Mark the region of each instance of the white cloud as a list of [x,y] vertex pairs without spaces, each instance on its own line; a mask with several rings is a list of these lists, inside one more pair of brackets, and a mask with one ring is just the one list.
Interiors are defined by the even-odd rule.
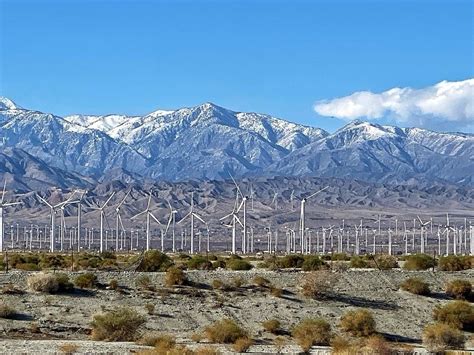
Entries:
[[320,116],[329,116],[349,121],[358,118],[369,120],[383,120],[406,126],[415,126],[447,130],[463,130],[471,131],[474,127],[474,79],[454,82],[443,81],[431,86],[419,89],[407,88],[395,88],[379,93],[374,93],[367,91],[356,92],[348,96],[327,100],[318,101],[313,108]]

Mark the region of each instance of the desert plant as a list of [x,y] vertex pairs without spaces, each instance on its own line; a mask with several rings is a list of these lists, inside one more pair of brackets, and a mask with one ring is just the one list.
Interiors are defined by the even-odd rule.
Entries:
[[74,289],[74,285],[70,280],[68,275],[64,273],[57,273],[53,275],[55,275],[58,285],[58,291],[61,292],[68,292],[73,290]]
[[295,326],[292,331],[292,335],[296,342],[301,346],[304,351],[308,351],[314,345],[328,345],[331,338],[331,328],[328,322],[322,319],[305,319]]
[[248,270],[252,269],[253,266],[247,261],[242,259],[230,258],[229,258],[226,263],[226,268],[236,271],[239,270]]
[[167,271],[165,277],[165,285],[169,287],[177,285],[185,285],[188,281],[186,275],[182,269],[175,267],[170,267]]
[[467,280],[457,279],[449,282],[446,287],[446,292],[449,296],[454,298],[457,299],[468,299],[471,295],[472,290],[472,286],[471,282]]
[[401,289],[417,295],[429,295],[430,293],[430,289],[428,284],[422,280],[418,278],[407,278],[400,286]]
[[189,269],[208,270],[213,270],[213,263],[203,256],[199,255],[196,255],[189,259],[186,264]]
[[283,289],[279,287],[274,286],[270,286],[270,292],[272,296],[277,297],[281,297],[283,293]]
[[341,317],[340,324],[340,328],[344,331],[349,333],[354,336],[360,336],[365,337],[374,334],[375,330],[376,324],[371,312],[367,310],[356,310],[348,312]]
[[221,280],[217,279],[215,279],[212,281],[212,285],[213,289],[220,289],[222,288],[224,284]]
[[357,353],[358,350],[356,346],[348,338],[340,336],[336,336],[331,339],[330,344],[330,345],[332,349],[332,353],[336,355],[342,355],[342,354],[346,355],[353,354]]
[[239,288],[243,286],[244,284],[244,279],[241,277],[235,277],[232,279],[232,283],[234,287]]
[[150,250],[145,252],[141,261],[136,271],[151,272],[161,271],[165,271],[174,264],[172,260],[165,254],[157,250]]
[[325,270],[321,270],[308,273],[303,276],[301,288],[302,288],[302,294],[307,297],[317,299],[322,299],[331,295],[333,291],[335,285],[337,281],[336,275],[330,271]]
[[350,267],[355,268],[366,268],[371,267],[368,261],[364,258],[360,256],[352,256],[350,260]]
[[430,255],[424,254],[413,254],[415,255],[410,255],[405,258],[405,262],[403,266],[404,269],[409,270],[426,270],[435,266],[436,264],[436,260],[432,257]]
[[6,318],[6,319],[14,317],[16,315],[16,311],[13,308],[1,301],[0,302],[0,318]]
[[449,256],[443,256],[439,258],[439,264],[438,266],[440,270],[445,271],[459,271],[469,269],[471,268],[472,261],[472,257],[468,256],[447,255]]
[[147,275],[141,275],[136,278],[135,283],[136,287],[142,290],[144,290],[153,291],[154,289],[150,277]]
[[117,308],[113,310],[103,314],[94,315],[92,323],[92,338],[95,340],[118,341],[133,341],[136,337],[138,328],[145,323],[145,318],[129,308]]
[[76,286],[82,289],[87,288],[93,288],[96,286],[97,282],[97,276],[94,274],[89,272],[87,273],[83,273],[77,276],[74,281],[75,286]]
[[220,351],[209,346],[204,346],[202,347],[196,348],[193,355],[220,355],[221,353]]
[[389,270],[393,268],[398,268],[398,264],[397,260],[394,256],[386,254],[379,254],[374,257],[374,262],[379,269],[384,270]]
[[434,320],[439,321],[437,322],[445,323],[451,326],[459,329],[470,330],[474,328],[474,306],[466,301],[453,301],[443,306],[439,306],[434,309],[433,316]]
[[302,255],[294,254],[290,254],[276,260],[276,263],[279,268],[300,268],[302,267],[305,260]]
[[276,319],[272,319],[262,322],[262,325],[265,330],[271,333],[276,334],[280,333],[281,329],[280,330],[281,322]]
[[274,345],[276,349],[277,354],[280,354],[282,351],[284,347],[287,343],[286,339],[284,337],[280,336],[279,336],[274,339]]
[[319,270],[324,267],[325,267],[325,264],[318,256],[314,255],[309,255],[304,258],[304,262],[302,264],[302,270],[305,271],[314,271]]
[[271,282],[267,279],[259,275],[255,276],[253,279],[254,286],[255,285],[259,287],[265,287],[269,285],[270,283]]
[[372,335],[367,338],[364,345],[362,350],[364,353],[382,355],[389,355],[393,353],[393,349],[391,348],[389,344],[382,336],[378,335]]
[[234,343],[237,339],[242,338],[247,336],[247,332],[240,327],[236,322],[227,318],[223,319],[215,322],[211,325],[205,328],[204,332],[207,338],[211,341],[217,343]]
[[422,338],[423,339],[423,343],[428,350],[437,353],[443,352],[448,349],[462,349],[464,346],[464,336],[462,332],[457,329],[452,327],[447,324],[441,323],[435,323],[425,327]]
[[237,339],[232,346],[232,347],[235,351],[239,353],[243,353],[247,351],[253,343],[253,340],[250,338],[246,336]]
[[145,307],[146,310],[149,315],[153,315],[154,314],[155,306],[154,304],[150,303],[146,303],[144,307]]
[[53,274],[38,273],[28,277],[27,282],[29,288],[34,291],[46,293],[54,293],[58,291],[59,287],[58,282],[56,278]]
[[70,343],[64,343],[66,344],[61,344],[59,347],[60,352],[66,355],[71,355],[77,352],[79,348],[80,347],[76,344]]
[[109,288],[113,290],[118,290],[119,288],[119,284],[117,280],[115,279],[113,279],[109,281]]

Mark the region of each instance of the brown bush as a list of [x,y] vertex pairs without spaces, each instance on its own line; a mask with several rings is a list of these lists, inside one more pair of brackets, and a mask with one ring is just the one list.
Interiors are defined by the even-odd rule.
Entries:
[[50,293],[56,293],[59,288],[58,282],[56,278],[53,274],[38,273],[33,275],[29,276],[27,280],[28,287],[32,290],[37,292]]
[[390,345],[382,336],[378,335],[372,335],[367,338],[365,344],[366,345],[362,348],[367,351],[366,352],[370,354],[385,355],[389,355],[393,353],[393,349],[390,346]]
[[331,338],[331,328],[328,322],[322,319],[305,319],[295,326],[292,332],[292,335],[296,342],[301,346],[304,351],[308,351],[314,345],[328,345]]
[[220,289],[222,288],[224,284],[221,280],[217,279],[215,279],[212,281],[212,285],[213,289]]
[[413,254],[415,255],[410,255],[406,257],[405,262],[403,266],[404,269],[409,270],[426,270],[435,266],[436,266],[436,262],[434,258],[432,256],[425,254]]
[[261,287],[265,287],[270,284],[270,281],[267,279],[261,276],[256,276],[253,278],[253,282],[256,286]]
[[154,304],[150,303],[146,303],[144,307],[145,307],[146,310],[149,315],[153,315],[154,314],[155,306]]
[[119,284],[117,280],[115,279],[113,279],[109,281],[109,288],[113,290],[118,290],[119,288]]
[[281,325],[280,321],[279,321],[276,319],[273,319],[262,322],[262,324],[263,328],[267,331],[274,334],[279,334],[281,331],[280,327]]
[[357,347],[348,339],[344,337],[340,336],[335,336],[335,337],[331,339],[330,345],[332,349],[332,353],[335,355],[345,355],[356,354],[358,351]]
[[141,275],[136,278],[135,283],[136,287],[141,290],[148,291],[154,291],[155,289],[153,285],[152,284],[150,277],[147,275]]
[[447,255],[449,256],[440,257],[439,262],[439,269],[443,271],[459,271],[469,269],[472,267],[472,263],[473,257],[471,256],[467,256]]
[[471,282],[467,280],[457,279],[449,282],[446,287],[446,292],[449,296],[454,298],[457,299],[465,300],[470,298],[472,290],[472,286]]
[[70,343],[64,343],[66,344],[61,344],[59,347],[60,352],[66,355],[71,355],[77,352],[79,348],[80,347],[76,344]]
[[277,297],[281,297],[283,293],[283,289],[279,287],[273,286],[270,287],[270,292],[272,296]]
[[145,318],[137,314],[138,313],[129,308],[118,308],[106,313],[95,315],[92,322],[92,336],[93,340],[120,341],[133,341],[136,337],[138,328],[145,323]]
[[74,281],[74,284],[78,287],[82,289],[87,288],[94,288],[97,284],[97,276],[94,274],[89,272],[87,273],[83,273],[77,276]]
[[205,347],[200,347],[194,350],[194,355],[220,355],[221,353],[220,351],[209,346],[203,346]]
[[466,301],[453,301],[443,306],[439,306],[434,309],[433,316],[434,320],[443,323],[447,324],[458,329],[470,330],[474,328],[474,306]]
[[426,348],[430,351],[438,353],[439,352],[443,352],[448,349],[462,349],[464,346],[464,336],[462,332],[457,329],[450,326],[446,324],[441,323],[437,323],[426,326],[423,332],[423,343]]
[[332,295],[334,287],[337,281],[337,276],[330,271],[325,270],[321,270],[308,273],[303,276],[301,288],[302,288],[302,294],[307,297],[315,299],[322,299],[331,295]]
[[6,318],[6,319],[14,317],[16,315],[16,311],[11,307],[6,304],[2,301],[0,301],[0,318]]
[[234,343],[237,339],[247,337],[247,332],[238,326],[236,322],[230,319],[226,318],[215,322],[211,325],[205,328],[204,332],[209,340],[216,343]]
[[186,276],[183,270],[179,268],[175,267],[170,267],[167,271],[165,277],[165,285],[169,287],[179,285],[185,285],[188,281]]
[[353,311],[350,311],[341,317],[340,323],[340,327],[342,330],[351,334],[354,336],[368,336],[374,334],[376,325],[375,321],[371,313],[367,310],[357,310]]
[[232,347],[235,351],[239,353],[243,353],[247,351],[253,343],[253,341],[251,338],[247,337],[241,337],[236,340],[232,346]]
[[431,291],[428,284],[422,280],[418,278],[407,278],[400,286],[400,288],[413,294],[420,295],[429,295]]
[[244,284],[244,279],[241,277],[235,277],[234,279],[233,277],[232,283],[234,287],[239,288],[243,286]]

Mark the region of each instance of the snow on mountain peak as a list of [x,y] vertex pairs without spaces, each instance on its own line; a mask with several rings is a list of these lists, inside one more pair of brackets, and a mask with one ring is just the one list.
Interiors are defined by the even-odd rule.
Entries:
[[0,110],[15,110],[22,109],[21,107],[17,105],[11,100],[5,97],[0,96]]

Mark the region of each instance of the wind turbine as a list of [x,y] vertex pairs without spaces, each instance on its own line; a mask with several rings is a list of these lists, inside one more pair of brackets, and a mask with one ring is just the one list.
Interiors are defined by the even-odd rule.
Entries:
[[4,234],[3,213],[3,209],[6,207],[22,204],[22,202],[15,202],[5,203],[4,200],[6,193],[6,180],[5,180],[3,188],[2,195],[0,202],[0,252],[3,251]]
[[51,223],[50,238],[51,236],[50,243],[50,252],[54,252],[55,250],[55,216],[56,210],[65,204],[69,202],[76,192],[74,191],[73,193],[66,201],[53,205],[39,195],[37,193],[36,195],[40,200],[40,201],[46,205],[50,208],[50,217]]
[[126,193],[122,200],[119,203],[115,209],[116,213],[116,252],[119,248],[119,234],[123,233],[125,230],[121,216],[120,212],[122,206],[125,202],[131,191],[131,189],[129,189]]
[[242,250],[244,254],[246,253],[248,248],[247,231],[247,220],[246,222],[247,209],[246,204],[247,200],[247,196],[244,196],[240,188],[235,180],[232,175],[230,175],[233,182],[237,190],[236,202],[238,203],[238,196],[239,194],[242,200],[242,201],[239,207],[236,212],[238,214],[242,209],[243,213],[242,225],[243,229]]
[[176,224],[180,224],[189,217],[190,219],[191,225],[190,246],[190,253],[193,254],[194,252],[194,218],[195,218],[202,222],[207,228],[207,223],[203,220],[201,216],[200,216],[195,212],[194,211],[194,192],[192,192],[191,195],[191,203],[190,210],[187,215],[186,215]]
[[425,233],[425,226],[426,226],[431,223],[431,220],[424,223],[418,215],[417,217],[420,223],[421,229],[421,242],[420,251],[421,253],[425,253],[425,243],[426,245],[425,238],[426,238]]
[[300,218],[299,229],[301,245],[301,251],[303,254],[304,250],[304,242],[305,222],[305,205],[308,200],[323,191],[327,189],[329,186],[327,186],[320,190],[315,192],[307,197],[302,199],[301,201],[300,208]]
[[166,230],[164,236],[166,236],[169,229],[170,225],[172,226],[172,251],[175,252],[176,252],[175,241],[175,233],[176,217],[175,217],[178,211],[172,208],[172,207],[169,201],[168,202],[170,213],[170,214],[166,228]]
[[220,217],[220,221],[226,220],[227,218],[232,217],[232,223],[231,225],[225,224],[225,226],[233,228],[232,229],[232,254],[236,254],[236,227],[237,223],[244,227],[243,223],[239,220],[238,213],[243,206],[244,202],[245,204],[245,199],[243,199],[241,205],[237,208],[235,205],[233,211],[227,215],[221,218]]
[[131,217],[132,220],[144,214],[146,214],[146,250],[148,251],[150,248],[150,217],[154,219],[161,227],[163,225],[162,224],[153,214],[150,209],[151,205],[152,193],[150,190],[148,199],[147,206],[145,210]]
[[104,210],[112,198],[115,194],[115,191],[114,191],[102,206],[94,207],[93,209],[100,211],[100,251],[101,253],[104,251],[103,242],[104,229],[103,227],[105,216],[105,212]]

